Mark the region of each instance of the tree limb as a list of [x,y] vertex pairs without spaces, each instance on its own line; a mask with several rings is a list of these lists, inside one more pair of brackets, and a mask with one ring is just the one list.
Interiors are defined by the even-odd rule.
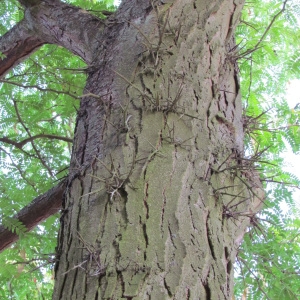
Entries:
[[73,139],[66,137],[49,134],[37,134],[39,135],[32,136],[20,142],[17,142],[7,137],[4,137],[0,138],[0,142],[3,142],[12,145],[21,150],[24,146],[26,144],[36,139],[42,138],[53,139],[64,141],[69,143],[73,143]]
[[[11,155],[11,154],[1,147],[0,146],[0,151],[1,151],[6,154],[9,158],[11,162],[11,163],[18,171],[21,177],[27,184],[33,188],[36,193],[37,191],[35,185],[31,180],[27,179],[26,172],[23,171],[18,164],[15,163]],[[28,155],[26,152],[24,153]],[[25,150],[20,149],[23,151]]]
[[240,54],[239,55],[240,58],[245,56],[255,51],[260,47],[261,47],[260,45],[265,38],[268,32],[277,18],[285,11],[285,8],[288,0],[285,0],[283,4],[282,8],[272,19],[270,23],[266,29],[265,30],[263,34],[260,39],[252,49],[249,49],[244,52]]
[[44,41],[39,38],[28,31],[26,27],[26,22],[27,21],[23,20],[16,25],[4,35],[0,37],[0,52],[4,57],[0,61],[0,78],[6,74],[9,70],[19,63],[25,59],[32,53],[45,43]]
[[50,88],[43,88],[37,85],[25,85],[21,83],[15,81],[0,79],[0,83],[1,82],[14,85],[25,89],[27,88],[36,89],[43,92],[52,92],[58,94],[62,94],[67,95],[76,99],[80,99],[81,98],[77,96],[66,91],[61,91]]
[[[28,231],[32,230],[36,226],[41,222],[57,212],[58,212],[62,205],[62,201],[67,181],[68,180],[64,179],[56,186],[52,188],[42,195],[41,195],[36,198],[28,205],[23,208],[19,213],[13,217],[17,219],[25,225]],[[0,252],[7,248],[19,238],[17,234],[12,232],[3,226],[0,226]]]
[[[91,64],[93,60],[93,49],[100,46],[104,22],[100,19],[84,10],[60,1],[46,0],[42,1],[38,0],[21,0],[20,3],[25,6],[24,19],[16,25],[4,35],[0,39],[0,68],[0,78],[4,76],[8,71],[44,44],[56,44],[67,49],[84,60],[87,64]],[[90,41],[97,41],[92,43]]]
[[36,5],[37,5],[42,1],[40,0],[18,0],[20,4],[24,6],[25,7],[30,7]]

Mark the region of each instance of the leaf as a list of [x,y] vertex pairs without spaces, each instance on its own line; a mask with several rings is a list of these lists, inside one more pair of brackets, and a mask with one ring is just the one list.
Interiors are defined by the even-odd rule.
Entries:
[[27,230],[26,226],[24,226],[24,224],[17,219],[10,217],[5,216],[5,217],[2,218],[2,225],[8,229],[12,232],[17,234],[17,235],[21,236],[25,234]]

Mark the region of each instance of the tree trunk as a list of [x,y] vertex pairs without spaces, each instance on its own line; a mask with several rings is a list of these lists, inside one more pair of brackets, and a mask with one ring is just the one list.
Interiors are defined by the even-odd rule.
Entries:
[[53,299],[231,299],[233,282],[233,265],[241,239],[255,212],[259,209],[262,195],[258,178],[243,162],[243,134],[242,111],[236,65],[229,54],[234,46],[232,33],[236,25],[242,5],[233,1],[202,1],[178,1],[172,4],[155,5],[125,2],[104,32],[105,41],[95,53],[85,92],[88,96],[82,100],[77,122],[69,180],[61,223],[58,248],[59,260],[57,264],[55,290]]
[[[44,43],[57,43],[83,58],[88,64],[88,77],[77,120],[69,176],[66,189],[57,248],[56,281],[53,299],[232,299],[233,265],[242,238],[255,213],[260,209],[263,195],[259,178],[244,156],[242,109],[237,68],[232,53],[234,46],[233,34],[244,1],[230,0],[189,0],[170,3],[126,0],[116,13],[104,22],[81,10],[73,8],[58,1],[22,0],[22,4],[28,7],[22,27],[13,29],[22,37],[26,35],[26,41],[30,41],[26,54],[22,53],[23,45],[9,56],[9,45],[0,47],[0,51],[6,55],[10,67]],[[12,37],[11,50],[21,44],[16,35]]]

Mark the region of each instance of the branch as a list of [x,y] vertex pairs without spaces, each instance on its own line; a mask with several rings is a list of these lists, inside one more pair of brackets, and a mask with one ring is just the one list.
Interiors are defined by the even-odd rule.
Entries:
[[104,27],[104,21],[84,10],[66,3],[60,1],[46,0],[42,1],[38,0],[18,0],[25,8],[24,19],[16,25],[4,35],[0,39],[0,77],[2,77],[13,67],[22,61],[28,56],[44,44],[56,44],[67,49],[84,60],[87,64],[91,64],[93,60],[93,53],[95,48],[98,48],[101,43],[101,38]]
[[19,83],[15,81],[0,79],[0,82],[14,85],[25,89],[28,88],[36,89],[43,92],[52,92],[58,94],[62,94],[67,95],[76,99],[80,99],[81,98],[77,96],[66,91],[61,91],[50,88],[44,88],[40,87],[37,85],[25,85],[21,83]]
[[25,59],[36,50],[45,43],[43,40],[29,32],[25,26],[26,22],[23,20],[15,26],[9,31],[4,35],[0,37],[0,54],[4,56],[2,59],[0,57],[0,77],[4,76],[8,71],[16,65],[21,62]]
[[18,120],[21,124],[29,136],[31,140],[30,141],[32,147],[36,153],[42,164],[47,170],[50,176],[53,177],[54,177],[50,168],[46,163],[45,161],[36,147],[29,130],[23,121],[19,112],[17,104],[17,101],[13,100],[14,106]]
[[253,48],[254,49],[249,49],[244,52],[240,54],[239,53],[239,58],[244,57],[249,54],[255,51],[259,48],[261,43],[262,43],[268,32],[274,23],[277,18],[285,11],[285,7],[287,3],[288,0],[285,0],[283,4],[282,8],[272,19],[269,25],[268,25],[260,39]]
[[18,0],[22,6],[23,5],[25,7],[30,7],[36,5],[37,5],[42,1],[40,0]]
[[[62,205],[62,201],[67,182],[66,178],[59,183],[59,184],[43,194],[34,199],[31,203],[22,209],[19,213],[13,217],[17,219],[25,225],[28,231],[32,230],[36,226],[41,222],[57,212],[58,212]],[[0,226],[0,252],[7,248],[13,243],[19,239],[18,235],[10,231],[3,226]]]
[[270,29],[277,18],[285,11],[285,7],[288,0],[285,0],[283,4],[282,8],[272,19],[269,25],[268,26],[260,39],[254,47],[254,48],[258,48],[258,47],[262,41],[263,41],[267,34]]
[[21,150],[24,146],[26,144],[34,140],[39,138],[43,138],[54,139],[64,141],[69,143],[73,143],[73,139],[66,137],[49,134],[37,134],[39,135],[32,136],[20,142],[16,142],[12,140],[7,137],[0,138],[0,142],[3,142],[12,145]]
[[[26,174],[27,173],[23,171],[18,164],[16,164],[11,156],[11,154],[1,147],[0,146],[0,151],[4,152],[9,158],[11,162],[11,163],[18,171],[21,177],[27,184],[33,188],[36,193],[37,191],[34,183],[27,179]],[[22,148],[21,150],[23,151]]]

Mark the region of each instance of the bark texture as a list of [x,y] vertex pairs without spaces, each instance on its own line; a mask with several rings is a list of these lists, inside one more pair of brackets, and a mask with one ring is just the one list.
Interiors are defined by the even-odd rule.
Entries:
[[56,283],[53,299],[232,299],[233,266],[238,247],[254,213],[260,208],[263,196],[258,176],[250,169],[245,169],[243,158],[243,136],[242,111],[236,67],[229,57],[232,44],[232,34],[242,6],[241,2],[229,0],[221,1],[178,1],[168,4],[145,2],[125,1],[115,16],[109,20],[103,32],[101,47],[95,52],[87,84],[86,91],[99,96],[83,98],[77,122],[69,180],[59,241],[59,262],[56,267]]
[[42,45],[45,43],[42,40],[36,36],[31,35],[24,27],[25,21],[23,20],[14,27],[6,34],[0,37],[0,53],[5,56],[0,61],[0,77],[2,77],[13,67],[28,57],[32,53]]
[[[61,208],[62,201],[66,186],[66,179],[50,190],[34,199],[30,204],[22,209],[19,213],[14,216],[14,218],[18,219],[27,229],[29,232],[31,230],[41,222],[46,219],[50,216],[58,212]],[[3,226],[0,226],[0,252],[7,248],[13,243],[19,239],[19,237],[16,233],[12,232]]]

